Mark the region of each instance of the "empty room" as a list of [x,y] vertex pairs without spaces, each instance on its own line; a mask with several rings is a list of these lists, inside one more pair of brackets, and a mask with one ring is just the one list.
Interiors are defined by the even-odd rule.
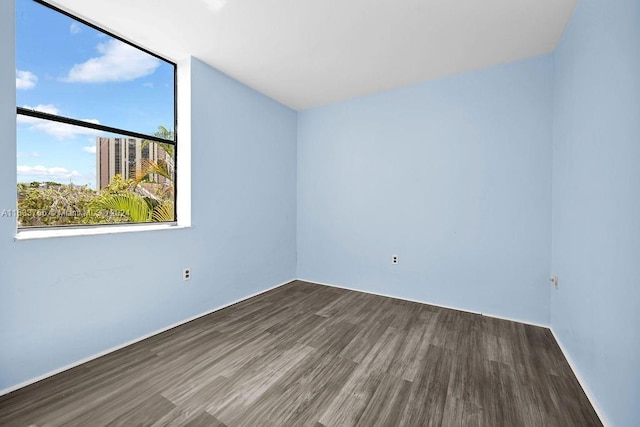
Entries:
[[0,426],[11,426],[639,426],[640,421],[640,0],[345,0],[188,0],[1,0],[0,5],[0,224]]

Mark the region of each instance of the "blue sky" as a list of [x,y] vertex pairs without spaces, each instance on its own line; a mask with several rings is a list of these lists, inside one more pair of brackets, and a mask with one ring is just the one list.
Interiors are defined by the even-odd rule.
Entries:
[[[174,91],[173,66],[31,0],[18,0],[16,6],[16,83],[17,105],[74,118],[143,133],[154,133],[160,125],[172,130],[174,111],[173,103]],[[95,186],[96,176],[95,146],[97,136],[114,136],[91,130],[18,116],[17,135],[17,182],[50,181]]]

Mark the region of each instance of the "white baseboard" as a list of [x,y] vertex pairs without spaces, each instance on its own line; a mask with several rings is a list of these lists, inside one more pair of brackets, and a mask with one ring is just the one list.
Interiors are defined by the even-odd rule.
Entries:
[[575,366],[575,364],[564,346],[553,329],[549,326],[526,321],[453,307],[417,300],[373,292],[342,286],[310,280],[298,278],[287,281],[221,306],[215,308],[205,312],[175,323],[163,328],[83,359],[55,370],[0,391],[0,396],[7,394],[19,389],[103,356],[156,335],[230,306],[262,294],[297,280],[310,283],[386,297],[424,304],[432,305],[438,307],[466,312],[504,320],[507,320],[550,329],[562,352],[595,411],[604,425],[609,426],[610,424],[597,404],[595,398]]
[[597,403],[595,397],[589,388],[581,375],[574,362],[570,355],[553,329],[554,328],[549,328],[559,346],[575,376],[595,411],[598,416],[605,427],[611,425],[606,417],[604,413]]
[[548,325],[518,319],[495,315],[489,313],[476,311],[429,302],[380,293],[333,284],[298,278],[297,280],[309,283],[322,285],[342,289],[348,290],[395,299],[423,304],[430,305],[442,308],[460,311],[468,313],[475,314],[498,319],[511,321],[538,327],[549,328],[551,327]]
[[242,298],[221,306],[215,308],[205,312],[175,323],[163,328],[134,339],[124,343],[67,365],[39,376],[10,387],[0,391],[0,396],[4,395],[47,378],[68,370],[108,354],[156,335],[207,315],[222,309],[254,297],[282,286],[292,282],[296,279],[292,279]]
[[498,315],[487,313],[480,313],[481,315],[497,319],[510,321],[524,324],[543,328],[550,329],[550,325],[535,322],[527,321],[521,319],[506,317]]

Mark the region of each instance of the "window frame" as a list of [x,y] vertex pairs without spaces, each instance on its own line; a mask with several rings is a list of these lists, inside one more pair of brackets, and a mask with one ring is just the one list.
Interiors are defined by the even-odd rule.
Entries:
[[16,117],[21,115],[47,121],[61,123],[86,128],[123,136],[147,140],[158,143],[166,143],[174,146],[174,221],[162,222],[127,223],[67,225],[58,225],[35,227],[18,227],[16,222],[17,233],[22,232],[52,230],[75,229],[79,228],[89,230],[104,227],[121,227],[125,226],[136,227],[153,227],[178,224],[178,87],[178,67],[177,63],[134,43],[99,26],[43,0],[30,0],[67,17],[156,58],[172,66],[173,70],[173,140],[162,138],[157,136],[96,123],[89,122],[60,115],[42,112],[16,105]]

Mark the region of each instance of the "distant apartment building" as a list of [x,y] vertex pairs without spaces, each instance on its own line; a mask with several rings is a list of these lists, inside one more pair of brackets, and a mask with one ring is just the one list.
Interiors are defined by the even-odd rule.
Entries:
[[[135,179],[137,173],[142,170],[144,160],[155,162],[162,160],[172,163],[172,160],[162,147],[161,145],[152,142],[144,144],[142,139],[136,138],[116,138],[98,137],[96,140],[96,183],[97,189],[103,189],[107,187],[114,176],[119,174],[126,179]],[[152,181],[160,184],[164,184],[165,178],[157,175],[150,176]]]

